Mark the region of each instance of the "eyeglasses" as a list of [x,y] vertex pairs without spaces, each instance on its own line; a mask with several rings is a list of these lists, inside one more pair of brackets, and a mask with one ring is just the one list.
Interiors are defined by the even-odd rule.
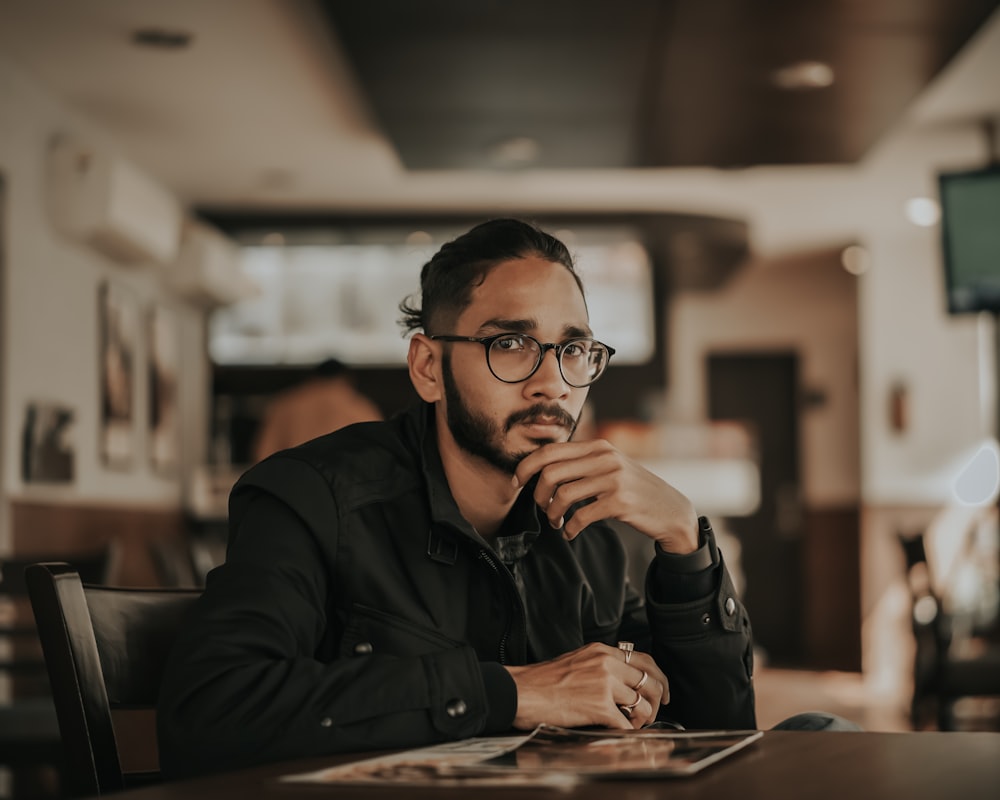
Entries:
[[562,343],[542,343],[530,335],[515,333],[501,333],[485,337],[472,337],[448,335],[431,335],[429,339],[450,342],[472,342],[482,344],[485,350],[488,366],[492,374],[499,380],[506,383],[518,383],[527,380],[538,370],[547,351],[552,349],[555,353],[562,378],[569,385],[575,388],[582,388],[595,382],[604,372],[615,349],[591,338],[574,338]]

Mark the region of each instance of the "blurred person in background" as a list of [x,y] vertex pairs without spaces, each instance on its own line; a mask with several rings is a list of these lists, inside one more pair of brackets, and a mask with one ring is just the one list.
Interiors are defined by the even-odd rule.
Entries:
[[280,392],[269,404],[256,435],[253,450],[254,463],[260,461],[275,452],[302,444],[312,439],[357,422],[379,421],[384,418],[379,408],[356,388],[353,372],[339,360],[332,358],[324,361],[314,368],[311,375],[302,383]]

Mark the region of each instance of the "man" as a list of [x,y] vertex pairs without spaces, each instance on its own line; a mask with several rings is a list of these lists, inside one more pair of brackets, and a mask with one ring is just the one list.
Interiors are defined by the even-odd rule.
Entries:
[[[408,371],[423,404],[386,422],[358,424],[270,457],[247,472],[231,492],[228,561],[211,574],[196,617],[179,639],[168,666],[158,717],[162,768],[168,777],[342,751],[405,747],[534,727],[540,723],[634,729],[664,718],[695,728],[751,728],[755,726],[750,625],[715,544],[711,526],[682,494],[602,441],[569,441],[592,382],[600,378],[614,349],[593,340],[582,285],[564,245],[527,223],[503,219],[484,223],[440,249],[421,272],[421,306],[401,305],[411,331]],[[647,536],[656,553],[645,583],[645,602],[627,582],[623,547],[605,520],[619,519]]]
[[352,371],[338,360],[330,358],[317,365],[310,376],[302,383],[282,391],[269,404],[255,438],[253,457],[255,463],[275,452],[301,444],[311,439],[354,423],[381,420],[383,416],[377,406],[356,388]]

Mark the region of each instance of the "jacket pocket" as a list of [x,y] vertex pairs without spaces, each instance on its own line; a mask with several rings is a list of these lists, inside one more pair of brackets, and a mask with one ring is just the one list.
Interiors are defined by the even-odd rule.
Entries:
[[374,653],[402,656],[416,656],[459,647],[464,644],[447,637],[432,629],[408,619],[402,618],[384,611],[359,604],[353,604],[350,609],[339,649],[339,657],[359,656]]

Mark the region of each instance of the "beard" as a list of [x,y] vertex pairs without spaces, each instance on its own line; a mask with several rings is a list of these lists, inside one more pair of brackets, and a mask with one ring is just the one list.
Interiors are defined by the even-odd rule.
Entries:
[[[442,360],[443,383],[445,392],[447,424],[454,440],[462,450],[485,461],[505,474],[513,475],[522,459],[531,453],[532,449],[513,453],[504,448],[504,437],[517,424],[541,417],[555,418],[567,428],[569,440],[579,421],[557,405],[540,403],[508,416],[502,427],[484,414],[476,412],[465,403],[454,379],[450,362],[450,354],[444,353]],[[550,437],[534,437],[529,440],[538,447],[558,440]]]

